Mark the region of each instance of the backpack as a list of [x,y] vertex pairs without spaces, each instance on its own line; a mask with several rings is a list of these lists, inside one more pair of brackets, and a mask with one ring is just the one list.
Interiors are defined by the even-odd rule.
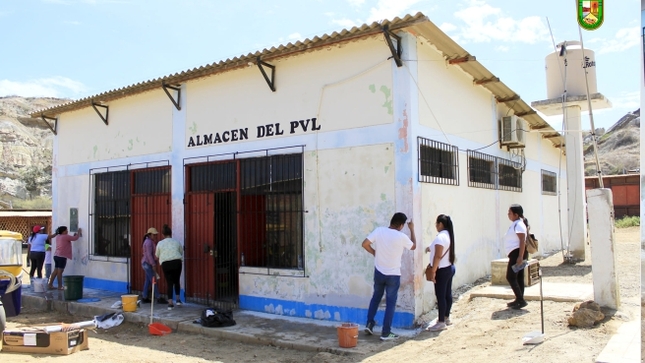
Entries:
[[236,323],[233,318],[233,314],[231,310],[225,311],[218,308],[207,308],[202,311],[200,319],[200,324],[205,327],[224,327],[236,325]]
[[538,251],[538,241],[533,234],[530,233],[530,229],[531,228],[527,227],[526,246],[527,251],[532,254],[537,253]]

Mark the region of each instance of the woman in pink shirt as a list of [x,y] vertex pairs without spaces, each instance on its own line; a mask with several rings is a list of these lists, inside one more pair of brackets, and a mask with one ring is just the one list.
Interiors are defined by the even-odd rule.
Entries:
[[68,228],[65,226],[58,227],[54,236],[56,239],[56,243],[54,255],[54,270],[50,277],[48,284],[48,289],[54,289],[53,284],[54,280],[58,277],[58,289],[63,290],[62,282],[63,274],[68,259],[72,259],[72,247],[71,242],[77,240],[82,236],[82,232],[81,228],[78,228],[78,232],[72,236],[68,234]]

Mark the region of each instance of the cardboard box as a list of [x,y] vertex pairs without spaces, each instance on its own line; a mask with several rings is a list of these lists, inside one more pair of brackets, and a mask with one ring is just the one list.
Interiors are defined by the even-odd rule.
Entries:
[[[508,285],[508,282],[506,280],[506,271],[508,262],[508,258],[504,258],[500,259],[491,261],[491,285]],[[529,259],[529,265],[525,269],[524,276],[524,280],[525,288],[536,284],[539,282],[539,265],[538,260],[534,259]]]
[[33,329],[9,330],[5,330],[2,335],[2,352],[9,352],[41,353],[46,354],[68,355],[81,350],[89,349],[88,335],[86,329],[75,330],[67,332],[61,332],[47,333],[31,328]]

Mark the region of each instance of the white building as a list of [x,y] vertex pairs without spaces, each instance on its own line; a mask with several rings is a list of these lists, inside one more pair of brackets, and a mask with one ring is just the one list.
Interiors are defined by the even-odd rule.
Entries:
[[[415,219],[419,243],[425,248],[435,237],[434,222],[438,213],[450,214],[455,224],[457,267],[454,286],[469,283],[490,273],[490,261],[505,256],[501,238],[510,224],[506,214],[510,203],[522,203],[543,251],[560,249],[557,186],[562,138],[515,93],[421,13],[285,45],[128,86],[34,113],[33,117],[43,117],[55,132],[53,176],[53,224],[74,224],[70,213],[78,213],[78,224],[87,231],[74,248],[74,256],[65,273],[85,275],[85,287],[119,291],[142,290],[141,245],[146,228],[167,223],[186,248],[182,286],[186,301],[213,304],[224,303],[241,308],[287,315],[364,323],[373,285],[373,258],[361,248],[361,242],[374,227],[388,224],[393,213],[400,211]],[[401,284],[394,327],[408,327],[435,304],[433,288],[421,273],[429,258],[420,248],[404,253]]]

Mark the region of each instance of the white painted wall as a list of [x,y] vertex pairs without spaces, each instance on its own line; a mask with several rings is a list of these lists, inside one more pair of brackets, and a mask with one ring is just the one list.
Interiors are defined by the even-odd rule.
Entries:
[[[437,233],[434,225],[437,215],[442,213],[450,215],[454,223],[457,258],[457,272],[453,281],[453,286],[470,283],[491,272],[491,260],[505,257],[502,238],[511,222],[507,218],[508,207],[515,202],[521,204],[530,223],[532,232],[539,240],[542,253],[560,249],[559,218],[566,224],[567,217],[558,214],[558,196],[542,195],[541,174],[542,169],[559,174],[559,162],[564,173],[567,163],[550,141],[542,138],[540,133],[528,132],[525,136],[526,169],[523,174],[523,189],[521,193],[506,191],[468,187],[468,160],[466,150],[470,149],[509,160],[520,161],[519,156],[503,149],[495,142],[498,138],[498,119],[510,113],[506,105],[496,103],[492,94],[483,87],[474,85],[472,77],[455,66],[448,65],[434,48],[419,40],[417,44],[419,56],[418,69],[420,128],[413,138],[416,145],[416,135],[459,147],[459,186],[421,183],[420,194],[422,209],[421,239],[424,247],[429,245]],[[434,305],[434,292],[432,284],[424,284],[421,303],[425,312]],[[566,212],[566,191],[559,200]],[[429,257],[426,253],[423,257],[423,264],[427,265]],[[558,181],[566,184],[566,177]]]
[[117,159],[163,152],[171,151],[172,123],[172,111],[174,107],[161,88],[159,89],[130,97],[109,102],[108,126],[103,122],[91,106],[80,110],[63,114],[59,119],[57,141],[60,146],[56,155],[56,166],[67,165]]
[[[376,226],[387,226],[394,211],[395,180],[394,151],[392,143],[377,145],[310,151],[305,154],[305,208],[307,212],[305,216],[305,253],[306,279],[278,278],[272,276],[240,275],[240,293],[245,295],[301,301],[307,304],[318,304],[336,306],[365,307],[372,293],[373,257],[363,250],[361,243]],[[401,284],[406,287],[400,293],[399,303],[409,308],[413,305],[411,284]],[[407,254],[404,265],[408,266],[412,263],[411,253]]]

